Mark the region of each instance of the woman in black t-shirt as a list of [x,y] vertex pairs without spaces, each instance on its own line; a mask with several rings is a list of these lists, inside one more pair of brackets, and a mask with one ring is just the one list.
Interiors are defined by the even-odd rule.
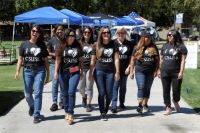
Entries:
[[118,50],[115,46],[113,41],[111,39],[111,33],[109,29],[110,28],[104,27],[100,30],[98,38],[97,43],[93,48],[92,57],[90,67],[90,78],[92,81],[92,73],[94,68],[94,77],[98,90],[99,93],[98,98],[98,102],[102,120],[107,120],[107,116],[106,115],[108,111],[109,107],[112,97],[112,92],[114,80],[114,78],[115,76],[115,80],[119,80],[119,54]]
[[94,80],[90,80],[89,77],[89,70],[90,66],[92,49],[94,41],[93,40],[93,36],[92,29],[89,27],[85,27],[83,31],[83,35],[80,42],[83,48],[83,77],[79,82],[78,87],[77,87],[82,96],[82,105],[87,108],[86,109],[87,112],[91,112],[93,109],[91,105],[91,101],[93,96],[93,86]]
[[[58,97],[59,81],[54,79],[55,63],[55,53],[56,49],[59,45],[63,45],[60,43],[62,43],[64,36],[64,26],[62,25],[56,25],[54,31],[55,32],[52,38],[48,41],[47,45],[47,49],[50,57],[51,57],[50,64],[50,75],[52,82],[51,93],[52,91],[52,101],[53,103],[51,107],[50,108],[51,111],[55,111],[58,110],[58,103],[57,105]],[[63,95],[62,91],[60,91],[59,107],[62,109],[64,108],[63,105]],[[61,90],[63,89],[59,89]]]
[[114,41],[114,42],[116,46],[119,50],[120,68],[120,80],[114,82],[113,91],[112,101],[112,105],[111,112],[113,113],[117,113],[117,108],[118,90],[119,92],[119,106],[121,109],[125,109],[126,108],[124,104],[125,100],[126,90],[127,78],[129,74],[130,70],[130,66],[129,64],[133,48],[133,46],[130,41],[127,40],[127,32],[125,28],[123,26],[122,28],[118,28],[116,32],[117,39],[115,40]]
[[158,72],[158,76],[161,77],[162,84],[163,88],[163,93],[164,103],[166,107],[166,110],[164,114],[167,115],[171,114],[172,111],[171,106],[171,102],[170,93],[171,87],[172,85],[173,97],[173,101],[176,111],[179,112],[180,110],[179,102],[180,98],[181,87],[185,65],[185,61],[187,54],[187,49],[183,43],[180,37],[177,33],[176,31],[172,30],[167,34],[167,43],[163,45],[162,50],[161,48],[160,65],[160,69]]
[[156,46],[153,42],[150,35],[149,30],[148,32],[145,28],[142,32],[141,30],[141,37],[137,45],[133,51],[131,60],[130,71],[130,76],[132,80],[134,76],[134,70],[135,68],[135,73],[136,81],[138,89],[137,97],[138,99],[138,103],[137,112],[140,113],[144,113],[149,111],[148,102],[150,96],[150,92],[151,88],[154,78],[156,75],[159,64],[159,54],[158,50]]
[[71,29],[67,29],[65,34],[66,42],[62,42],[64,43],[64,45],[60,45],[56,50],[55,70],[54,77],[56,79],[60,78],[59,79],[62,91],[64,95],[64,100],[63,98],[64,104],[64,108],[66,115],[65,114],[65,119],[70,125],[73,124],[74,120],[74,109],[75,105],[76,91],[79,80],[82,75],[83,71],[83,67],[82,50],[80,43],[78,43],[75,39],[75,31]]
[[[37,123],[41,121],[41,117],[40,113],[42,106],[42,93],[44,85],[44,81],[47,73],[46,83],[48,81],[49,71],[49,66],[47,57],[48,55],[47,47],[46,46],[43,39],[43,35],[41,31],[41,28],[37,25],[33,25],[31,31],[31,35],[30,40],[28,40],[22,43],[19,49],[19,57],[16,70],[15,79],[19,79],[20,68],[21,68],[23,62],[24,66],[23,72],[24,86],[24,92],[26,100],[29,106],[29,114],[30,116],[34,115],[34,121],[32,122]],[[34,91],[35,97],[34,99],[32,95],[33,93],[33,84],[34,86]]]

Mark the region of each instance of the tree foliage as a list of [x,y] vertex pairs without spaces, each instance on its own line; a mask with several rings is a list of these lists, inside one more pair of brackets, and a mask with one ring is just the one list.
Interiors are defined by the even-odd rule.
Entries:
[[144,0],[90,0],[1,0],[0,3],[1,7],[0,8],[0,21],[12,20],[16,14],[19,14],[39,7],[46,6],[51,6],[59,10],[65,8],[84,14],[89,15],[93,13],[100,12],[117,16],[122,16],[127,15],[131,12],[134,11],[144,18],[151,20],[156,22],[157,26],[171,26],[174,22],[175,14],[180,12],[184,14],[184,24],[187,25],[195,24],[198,25],[200,24],[200,14],[199,16],[200,8],[200,3],[199,5],[200,0]]

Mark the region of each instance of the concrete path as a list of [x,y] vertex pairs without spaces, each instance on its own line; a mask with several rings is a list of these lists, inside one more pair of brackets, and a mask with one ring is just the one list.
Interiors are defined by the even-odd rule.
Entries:
[[7,115],[0,117],[0,133],[200,133],[200,115],[195,114],[195,113],[182,99],[180,103],[182,108],[180,113],[174,113],[169,116],[164,116],[163,113],[164,109],[163,104],[161,83],[159,79],[155,79],[152,88],[151,94],[151,98],[149,102],[149,105],[152,111],[149,114],[139,115],[136,111],[137,102],[136,97],[136,87],[135,80],[128,79],[127,95],[125,104],[128,108],[124,111],[120,111],[116,114],[112,114],[109,110],[108,115],[109,118],[108,121],[103,121],[99,120],[99,112],[97,104],[97,90],[95,85],[94,90],[94,97],[93,102],[95,109],[93,112],[89,113],[85,112],[85,108],[81,107],[81,97],[79,93],[77,93],[76,107],[75,112],[75,125],[69,125],[65,122],[64,117],[64,111],[60,110],[55,112],[50,112],[51,100],[51,82],[45,86],[43,97],[43,104],[42,113],[45,118],[41,123],[37,124],[33,124],[33,118],[28,115],[28,108],[25,100],[23,100],[10,111]]

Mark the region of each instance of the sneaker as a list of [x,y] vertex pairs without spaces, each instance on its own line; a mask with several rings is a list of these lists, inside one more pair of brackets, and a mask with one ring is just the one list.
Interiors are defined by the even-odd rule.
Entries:
[[72,114],[68,114],[68,118],[67,121],[69,125],[72,125],[74,122],[74,116]]
[[100,116],[102,121],[107,121],[108,119],[107,115],[104,113],[102,113],[101,116]]
[[180,106],[178,102],[173,101],[176,112],[180,112]]
[[139,113],[142,114],[143,110],[143,109],[142,105],[138,105],[137,109],[135,110]]
[[33,122],[35,124],[39,123],[41,121],[39,117],[34,117]]
[[64,109],[64,105],[63,102],[59,102],[59,107],[60,109]]
[[69,118],[69,114],[67,112],[65,115],[65,120],[67,121]]
[[86,107],[87,103],[87,97],[83,97],[82,100],[82,106],[85,107]]
[[124,104],[120,104],[120,108],[122,109],[126,109],[126,106]]
[[166,109],[164,113],[164,115],[170,115],[172,113],[172,109],[170,107],[166,107]]
[[58,109],[58,105],[55,103],[53,103],[50,109],[52,111],[57,111]]
[[149,112],[149,108],[148,105],[144,105],[143,108],[143,113],[145,113]]
[[93,109],[91,105],[87,105],[86,110],[86,112],[91,112]]
[[112,113],[117,113],[117,108],[116,107],[112,107],[111,110]]
[[32,116],[34,112],[34,108],[32,107],[30,107],[28,112],[30,117],[31,116]]

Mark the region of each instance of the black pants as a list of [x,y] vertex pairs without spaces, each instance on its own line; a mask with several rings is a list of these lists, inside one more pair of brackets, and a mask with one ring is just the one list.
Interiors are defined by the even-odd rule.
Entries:
[[173,99],[176,103],[177,102],[180,100],[180,96],[181,90],[182,79],[178,79],[178,73],[176,72],[172,72],[162,71],[161,74],[161,78],[163,89],[163,93],[164,103],[166,106],[167,107],[171,107],[171,99],[170,95],[171,87],[172,85]]

